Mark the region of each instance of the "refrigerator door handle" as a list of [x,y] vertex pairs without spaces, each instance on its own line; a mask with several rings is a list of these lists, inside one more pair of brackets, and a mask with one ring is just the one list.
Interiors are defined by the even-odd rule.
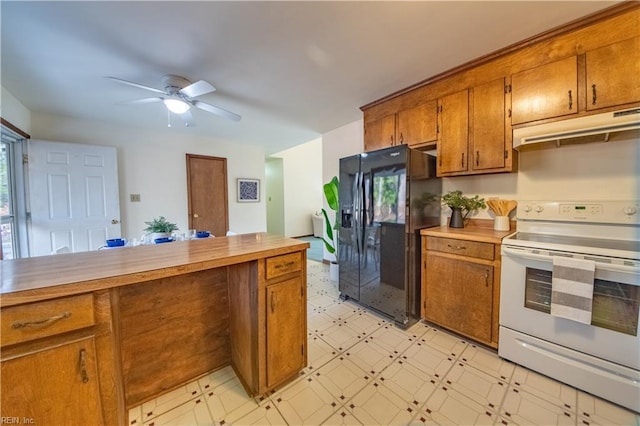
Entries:
[[358,228],[356,238],[358,245],[358,254],[362,254],[362,250],[364,250],[364,233],[365,219],[364,214],[365,210],[364,195],[364,190],[363,186],[364,182],[364,173],[360,172],[360,181],[358,184]]
[[359,197],[359,179],[360,173],[356,172],[352,190],[352,199],[353,225],[351,229],[351,240],[350,244],[353,244],[355,239],[356,244],[358,244],[358,238],[357,234],[359,227],[359,203],[358,205]]

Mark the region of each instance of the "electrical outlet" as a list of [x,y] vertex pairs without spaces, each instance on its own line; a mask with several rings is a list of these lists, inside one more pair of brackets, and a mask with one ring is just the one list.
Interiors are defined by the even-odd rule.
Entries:
[[141,197],[140,194],[130,194],[130,201],[133,202],[139,202],[141,201]]

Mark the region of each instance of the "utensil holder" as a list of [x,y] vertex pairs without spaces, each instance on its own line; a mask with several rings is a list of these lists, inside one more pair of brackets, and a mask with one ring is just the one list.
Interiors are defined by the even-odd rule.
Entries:
[[496,216],[494,220],[494,230],[501,231],[506,231],[510,230],[510,225],[509,216]]

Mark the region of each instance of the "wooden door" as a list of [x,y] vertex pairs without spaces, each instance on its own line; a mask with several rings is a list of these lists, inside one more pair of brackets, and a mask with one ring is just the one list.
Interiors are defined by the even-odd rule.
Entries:
[[29,195],[31,210],[30,233],[30,256],[48,255],[58,252],[78,252],[94,250],[105,244],[105,239],[121,237],[117,157],[117,150],[113,147],[30,140],[28,146]]
[[1,398],[2,418],[15,416],[19,416],[21,425],[24,418],[33,420],[34,424],[50,424],[69,425],[76,424],[103,425],[96,361],[94,337],[85,339],[4,361],[1,366],[2,392]]
[[578,110],[577,81],[577,57],[573,56],[565,59],[547,64],[528,70],[517,73],[512,76],[512,125],[538,120],[576,114]]
[[395,114],[391,114],[380,119],[365,122],[364,129],[364,151],[371,151],[392,146],[396,144],[395,135]]
[[397,115],[397,136],[399,144],[407,144],[411,147],[429,142],[435,142],[437,138],[437,101],[434,100],[405,110],[399,111]]
[[450,258],[427,252],[427,266],[425,288],[425,315],[426,319],[466,335],[487,343],[491,343],[493,303],[493,267],[488,265]]
[[499,79],[473,88],[472,115],[470,142],[471,169],[478,170],[504,168],[505,164],[506,135],[505,128],[505,86],[504,79]]
[[640,36],[603,47],[586,53],[587,97],[587,110],[592,110],[640,101]]
[[438,145],[438,175],[455,172],[466,171],[468,168],[468,158],[467,154],[468,146],[469,101],[468,90],[464,90],[442,98],[438,101],[439,107],[438,119],[440,131]]
[[303,339],[307,335],[300,332],[301,327],[305,328],[303,304],[305,303],[301,278],[295,278],[275,284],[266,286],[266,341],[267,363],[266,367],[267,387],[271,388],[291,376],[297,371],[303,368],[305,364],[304,345]]
[[191,154],[186,154],[187,165],[188,204],[189,228],[209,231],[215,236],[225,236],[229,229],[228,222],[228,194],[226,158],[204,156]]

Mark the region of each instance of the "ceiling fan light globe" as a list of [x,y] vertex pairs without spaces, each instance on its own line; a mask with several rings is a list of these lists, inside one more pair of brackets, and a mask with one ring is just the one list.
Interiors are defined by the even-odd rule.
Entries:
[[190,108],[189,104],[181,100],[177,99],[166,99],[163,101],[168,110],[174,113],[178,114],[182,114],[188,111]]

